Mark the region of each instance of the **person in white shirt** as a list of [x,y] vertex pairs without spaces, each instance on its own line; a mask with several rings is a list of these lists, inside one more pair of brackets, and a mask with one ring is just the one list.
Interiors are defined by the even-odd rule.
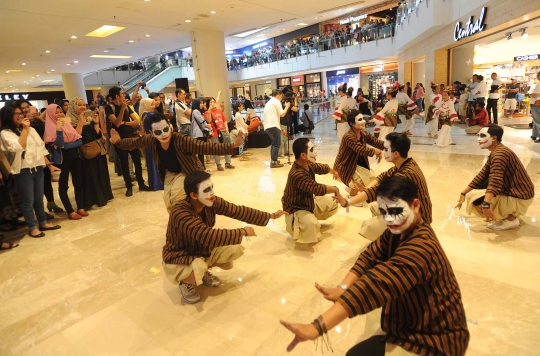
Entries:
[[[492,81],[491,86],[489,92],[488,102],[486,108],[488,113],[489,123],[498,124],[498,101],[500,97],[499,89],[504,88],[505,84],[498,78],[497,73],[492,73],[491,76]],[[491,117],[491,113],[493,113],[493,122]]]
[[[4,153],[11,167],[11,173],[14,177],[21,200],[20,205],[26,223],[28,227],[28,235],[35,238],[46,236],[42,231],[60,229],[59,225],[52,225],[47,222],[43,201],[44,192],[43,169],[52,165],[47,158],[48,152],[43,141],[35,129],[30,126],[30,120],[25,118],[20,108],[8,105],[0,110],[1,125],[0,140],[0,148]],[[35,222],[34,212],[37,217],[39,225]]]
[[474,90],[475,97],[475,101],[477,102],[481,102],[485,103],[485,98],[487,94],[487,86],[483,76],[481,75],[477,75],[477,78],[478,82]]
[[475,101],[476,95],[474,94],[476,86],[477,86],[478,78],[476,74],[475,73],[472,77],[472,81],[467,87],[467,91],[469,95],[468,100],[468,105],[467,114],[470,116],[475,109]]
[[[244,108],[242,102],[238,101],[234,104],[233,109],[235,126],[238,131],[243,133],[246,139],[249,133],[248,130],[248,126],[245,122],[241,114]],[[243,155],[245,143],[244,141],[238,148],[239,150],[239,161],[248,161],[249,158]],[[231,139],[232,141],[232,134]]]
[[191,136],[191,110],[186,102],[186,94],[185,90],[181,89],[176,89],[175,94],[176,95],[175,108],[176,121],[179,132],[185,135]]
[[272,97],[266,104],[263,113],[263,124],[266,132],[271,140],[271,168],[278,168],[284,166],[278,161],[278,157],[282,136],[288,137],[287,132],[282,132],[280,122],[280,118],[285,116],[290,106],[289,102],[285,103],[285,108],[283,108],[281,102],[283,99],[283,94],[281,90],[275,89],[272,93]]
[[531,138],[533,139],[535,143],[540,143],[540,72],[537,72],[537,78],[538,82],[532,91],[529,95],[531,99],[531,103],[530,108],[533,119],[533,127],[532,134]]

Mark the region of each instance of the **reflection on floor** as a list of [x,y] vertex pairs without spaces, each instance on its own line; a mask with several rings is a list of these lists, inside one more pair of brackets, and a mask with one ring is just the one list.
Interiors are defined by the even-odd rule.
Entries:
[[[57,217],[63,228],[40,239],[22,238],[20,247],[0,254],[0,355],[7,355],[283,355],[292,335],[278,324],[281,319],[308,323],[330,306],[315,290],[314,281],[331,287],[340,282],[360,252],[368,243],[357,234],[361,222],[370,216],[368,208],[353,208],[348,214],[344,209],[330,219],[334,227],[323,234],[323,241],[310,248],[297,247],[287,236],[283,218],[265,227],[256,227],[257,237],[244,242],[245,254],[230,271],[213,270],[225,282],[218,288],[199,287],[203,300],[194,306],[183,303],[177,288],[165,279],[161,270],[161,253],[168,216],[162,202],[162,192],[136,192],[132,198],[125,198],[122,179],[114,176],[115,199],[104,208],[91,210],[90,216],[80,221],[67,221],[65,214]],[[500,232],[488,231],[485,222],[453,209],[460,192],[482,166],[487,152],[478,148],[475,136],[466,136],[460,127],[453,127],[454,146],[440,149],[425,134],[425,126],[418,121],[413,131],[411,155],[419,162],[427,179],[434,207],[434,228],[452,264],[461,288],[471,334],[468,355],[537,355],[539,350],[540,252],[539,198],[534,202],[520,229]],[[247,150],[250,162],[233,161],[237,169],[220,172],[210,166],[217,194],[230,201],[273,212],[281,207],[281,200],[289,165],[277,170],[268,168],[269,149]],[[376,332],[377,312],[344,322],[330,334],[336,355],[343,355],[352,345]],[[505,128],[504,142],[519,154],[539,192],[540,146],[530,141],[530,131]],[[329,119],[318,124],[312,136],[316,138],[319,162],[332,164],[338,147],[334,125]],[[293,352],[297,355],[316,355],[314,343],[303,343]],[[216,226],[240,227],[242,223],[219,217]],[[389,163],[373,166],[377,172],[389,169]],[[330,176],[317,177],[320,182],[335,184]],[[20,237],[5,237],[9,241],[19,241]]]

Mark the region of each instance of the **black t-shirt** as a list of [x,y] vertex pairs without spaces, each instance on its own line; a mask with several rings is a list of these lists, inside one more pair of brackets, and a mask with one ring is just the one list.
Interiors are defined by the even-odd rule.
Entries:
[[366,161],[366,157],[360,155],[357,161],[357,165],[365,168],[369,170],[370,169],[368,163]]
[[[119,127],[115,126],[111,120],[112,129],[113,127],[119,134],[121,138],[130,138],[136,136],[134,132],[132,127],[127,125],[122,125]],[[118,118],[120,113],[121,107],[113,103],[113,104],[105,106],[105,113],[106,117],[110,122],[109,115],[114,114]],[[131,122],[130,116],[133,112],[128,105],[124,111],[123,122]],[[112,106],[115,108],[114,113]]]
[[520,85],[519,83],[514,84],[516,85],[512,84],[506,85],[506,98],[508,99],[512,99],[516,98],[516,96],[518,92],[509,92],[508,89],[517,89],[521,86]]
[[158,144],[158,154],[160,162],[163,164],[167,171],[174,173],[182,173],[182,168],[176,154],[174,147],[171,142],[168,149],[164,150],[160,144]]

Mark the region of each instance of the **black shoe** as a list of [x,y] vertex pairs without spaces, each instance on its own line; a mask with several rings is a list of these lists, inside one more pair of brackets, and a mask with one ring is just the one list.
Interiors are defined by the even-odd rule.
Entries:
[[56,217],[50,214],[46,213],[45,212],[46,218],[47,220],[51,220],[55,218]]
[[33,235],[29,232],[28,231],[28,235],[34,238],[40,238],[45,236],[46,235],[42,232],[38,233],[40,234],[34,235]]
[[140,185],[139,186],[139,191],[152,191],[150,187],[144,184]]
[[61,228],[61,226],[59,225],[54,225],[56,226],[48,227],[40,227],[41,232],[42,231],[57,230]]
[[532,136],[530,137],[533,141],[537,140],[537,137]]
[[540,143],[540,138],[539,138],[535,140],[534,143]]
[[126,197],[131,197],[133,194],[132,189],[130,188],[128,189],[127,190],[125,194]]

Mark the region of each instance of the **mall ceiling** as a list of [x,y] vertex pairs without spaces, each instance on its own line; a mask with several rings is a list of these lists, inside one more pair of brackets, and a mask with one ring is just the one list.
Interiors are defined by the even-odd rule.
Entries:
[[[283,0],[230,0],[226,1],[210,0],[187,1],[169,0],[26,0],[0,2],[0,41],[2,48],[0,59],[0,92],[15,90],[21,91],[61,80],[61,73],[88,73],[190,46],[190,31],[199,28],[211,27],[223,31],[227,47],[237,48],[298,29],[300,23],[309,25],[350,12],[387,1],[380,0],[353,1],[349,0],[321,1],[310,2]],[[105,38],[84,36],[104,25],[120,26],[126,28]],[[242,39],[230,35],[268,26],[265,30]],[[131,56],[121,59],[89,58],[93,55]]]

